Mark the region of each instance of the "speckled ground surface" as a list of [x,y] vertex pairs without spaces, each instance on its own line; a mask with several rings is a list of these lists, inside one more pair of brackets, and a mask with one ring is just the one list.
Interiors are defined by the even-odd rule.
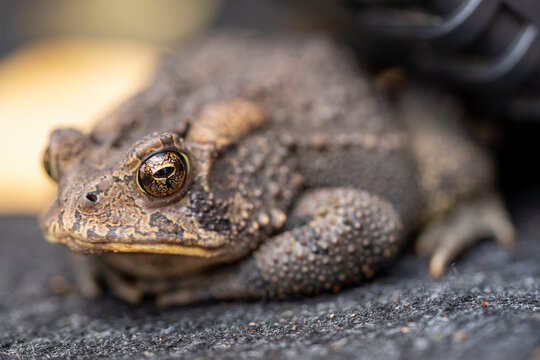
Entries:
[[107,296],[97,301],[82,299],[70,286],[71,279],[62,248],[48,244],[42,239],[34,217],[0,217],[0,358],[179,358],[230,359],[247,358],[374,359],[422,358],[475,359],[531,359],[540,348],[540,199],[540,192],[528,192],[512,201],[511,205],[518,229],[518,240],[514,249],[504,250],[487,241],[469,252],[440,280],[434,280],[425,275],[426,261],[418,259],[410,252],[401,257],[394,266],[371,283],[333,295],[273,302],[203,304],[184,308],[156,309],[151,302],[133,307]]

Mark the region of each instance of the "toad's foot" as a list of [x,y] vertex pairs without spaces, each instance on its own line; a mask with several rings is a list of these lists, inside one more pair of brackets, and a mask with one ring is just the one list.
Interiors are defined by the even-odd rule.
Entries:
[[126,279],[120,274],[108,268],[104,268],[101,275],[108,288],[115,296],[125,301],[133,304],[138,303],[142,300],[144,294],[143,291],[138,284],[131,282]]
[[99,268],[92,258],[71,252],[68,252],[68,260],[73,270],[73,274],[76,286],[78,290],[84,297],[92,299],[98,298],[102,293],[102,287],[99,282]]
[[99,297],[102,293],[102,282],[117,297],[131,303],[136,303],[140,302],[144,294],[143,289],[139,284],[131,282],[126,279],[119,274],[100,263],[95,261],[93,258],[73,253],[70,253],[69,260],[72,264],[76,285],[80,292],[84,297],[93,299]]
[[429,271],[432,276],[439,277],[444,273],[446,267],[462,252],[482,239],[493,236],[500,245],[510,246],[514,240],[514,229],[500,197],[494,194],[490,194],[480,198],[464,203],[453,210],[448,216],[433,222],[426,227],[417,241],[416,250],[420,255],[431,256]]
[[228,299],[280,297],[299,295],[311,295],[330,290],[337,291],[340,287],[358,283],[367,278],[371,278],[377,270],[395,256],[403,243],[404,235],[400,219],[390,204],[378,197],[364,192],[352,189],[325,189],[306,194],[300,201],[290,217],[293,221],[287,226],[287,230],[270,239],[255,251],[252,255],[236,264],[217,269],[183,284],[179,283],[176,290],[157,295],[158,305],[178,305],[214,299]]

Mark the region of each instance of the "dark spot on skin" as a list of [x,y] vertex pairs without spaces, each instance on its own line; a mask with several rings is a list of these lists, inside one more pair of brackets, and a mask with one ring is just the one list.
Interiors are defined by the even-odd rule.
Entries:
[[106,235],[106,239],[110,240],[119,238],[118,237],[118,234],[115,226],[115,229],[109,229]]
[[132,196],[124,194],[121,194],[120,198],[121,197],[125,196],[125,199],[126,203],[135,203],[135,198]]
[[80,212],[77,210],[74,212],[74,216],[76,220],[73,224],[73,225],[71,229],[72,232],[76,232],[80,230],[80,226],[81,216]]
[[87,239],[91,239],[96,237],[95,228],[96,227],[90,227],[92,228],[88,228],[86,234]]
[[171,225],[172,223],[172,221],[163,215],[159,213],[155,212],[157,213],[152,213],[150,217],[150,222],[151,226],[156,226],[158,227],[164,224]]
[[161,239],[169,237],[171,234],[180,235],[179,241],[177,243],[181,245],[184,244],[184,239],[180,236],[184,233],[182,232],[177,233],[173,231],[169,232],[170,231],[160,231],[162,230],[158,231],[154,234],[157,239]]
[[140,235],[143,235],[143,232],[139,229],[141,229],[141,221],[142,220],[138,219],[136,224],[135,224],[133,228],[135,232],[136,233]]
[[63,228],[64,227],[63,218],[65,211],[66,210],[61,210],[58,215],[58,220],[59,226]]
[[97,187],[98,191],[99,192],[103,192],[103,194],[106,198],[108,196],[111,189],[112,188],[106,188],[102,190],[100,187],[100,186]]
[[149,226],[154,227],[159,230],[151,235],[157,238],[165,238],[172,234],[181,238],[184,232],[183,228],[168,218],[157,212],[150,215],[150,219]]

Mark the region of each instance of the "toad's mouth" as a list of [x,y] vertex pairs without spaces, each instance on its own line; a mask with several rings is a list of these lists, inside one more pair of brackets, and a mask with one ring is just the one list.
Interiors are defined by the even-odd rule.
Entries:
[[220,255],[222,251],[221,247],[215,248],[204,248],[196,246],[189,246],[177,244],[157,243],[126,243],[110,241],[96,242],[91,242],[71,236],[57,237],[51,234],[45,234],[46,240],[52,243],[58,243],[66,245],[71,250],[78,253],[87,254],[98,254],[114,252],[123,253],[149,253],[158,254],[181,255],[210,258]]

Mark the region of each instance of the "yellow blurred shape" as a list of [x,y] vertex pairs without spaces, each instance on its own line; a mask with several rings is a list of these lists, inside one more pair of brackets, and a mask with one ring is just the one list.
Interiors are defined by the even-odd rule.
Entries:
[[55,186],[44,174],[41,157],[51,129],[61,126],[69,126],[87,130],[90,120],[95,120],[144,87],[153,76],[159,54],[155,47],[122,43],[70,40],[57,40],[23,47],[0,61],[0,213],[35,213],[44,209],[54,196]]
[[164,44],[168,45],[175,44],[188,34],[206,25],[209,21],[218,11],[220,4],[220,0],[66,0],[40,0],[27,2],[20,5],[15,18],[18,25],[18,33],[29,35],[50,36],[60,34],[67,34],[79,36],[102,36]]

